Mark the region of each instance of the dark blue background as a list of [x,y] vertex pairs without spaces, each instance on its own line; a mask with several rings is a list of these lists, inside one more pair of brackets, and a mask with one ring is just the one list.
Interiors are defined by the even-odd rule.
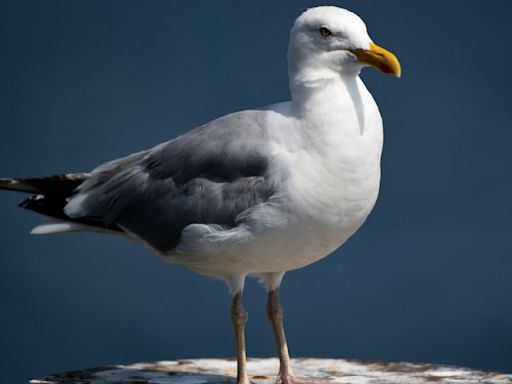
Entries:
[[[508,1],[353,1],[334,2],[362,15],[374,40],[398,55],[404,68],[401,81],[368,69],[362,75],[379,104],[386,124],[382,190],[376,209],[362,229],[340,251],[311,267],[287,274],[282,288],[291,355],[437,362],[512,372],[512,276],[511,237],[512,153],[510,48],[512,3]],[[56,1],[0,1],[0,176],[39,176],[70,171],[87,171],[101,162],[152,146],[225,113],[288,99],[286,53],[289,28],[298,14],[319,1]],[[50,373],[112,363],[210,356],[233,356],[234,348],[229,315],[230,299],[223,284],[197,275],[179,266],[165,264],[146,250],[119,238],[90,234],[71,234],[35,237],[28,232],[40,219],[15,207],[22,195],[0,193],[0,304],[0,358],[3,382],[16,382]],[[274,344],[264,311],[265,293],[252,281],[246,290],[248,352],[250,356],[275,356]]]

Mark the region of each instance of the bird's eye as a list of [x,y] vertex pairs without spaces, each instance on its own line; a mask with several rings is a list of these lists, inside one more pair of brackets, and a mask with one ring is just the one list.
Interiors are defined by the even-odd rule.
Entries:
[[324,37],[328,37],[332,35],[332,33],[329,29],[325,27],[321,27],[319,30],[320,34]]

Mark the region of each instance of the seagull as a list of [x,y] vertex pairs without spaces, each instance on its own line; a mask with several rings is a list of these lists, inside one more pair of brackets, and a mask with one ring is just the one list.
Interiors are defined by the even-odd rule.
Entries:
[[199,273],[226,281],[232,296],[231,317],[235,335],[237,355],[237,384],[248,384],[244,329],[248,316],[241,301],[245,280],[248,276],[260,278],[268,292],[267,312],[276,340],[280,365],[277,381],[283,384],[297,384],[305,381],[293,375],[283,324],[283,317],[279,299],[280,284],[286,272],[304,267],[327,256],[339,247],[360,228],[376,203],[380,181],[380,161],[383,143],[383,124],[377,104],[359,76],[362,68],[369,66],[400,78],[401,68],[396,56],[373,42],[362,19],[348,10],[331,6],[309,8],[297,18],[291,30],[288,49],[288,69],[291,100],[256,109],[240,111],[221,117],[162,144],[101,165],[88,173],[63,174],[40,178],[0,178],[0,188],[32,194],[19,205],[50,219],[33,229],[33,234],[79,231],[103,232],[124,236],[146,246],[165,261],[183,265]]

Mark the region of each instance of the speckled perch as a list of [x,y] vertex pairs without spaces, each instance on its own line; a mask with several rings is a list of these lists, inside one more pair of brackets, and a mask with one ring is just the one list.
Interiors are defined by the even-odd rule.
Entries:
[[[503,374],[442,365],[402,363],[368,362],[354,360],[308,359],[294,359],[292,363],[295,374],[299,377],[321,380],[329,380],[336,383],[353,384],[419,384],[433,383],[460,384],[477,384],[512,383],[512,374]],[[207,384],[234,383],[236,374],[236,361],[221,359],[197,359],[195,360],[165,361],[149,363],[139,363],[128,365],[116,365],[52,375],[45,378],[31,380],[30,384]],[[248,365],[251,382],[257,384],[275,384],[275,376],[278,370],[278,359],[250,359]]]

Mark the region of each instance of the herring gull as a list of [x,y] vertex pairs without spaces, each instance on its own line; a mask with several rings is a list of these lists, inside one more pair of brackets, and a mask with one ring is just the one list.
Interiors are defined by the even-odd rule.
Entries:
[[231,313],[237,348],[237,384],[248,384],[244,331],[247,316],[242,305],[242,293],[246,276],[255,276],[263,282],[268,291],[268,314],[277,342],[280,365],[278,381],[284,384],[301,382],[292,374],[279,301],[279,289],[284,273],[304,267],[327,256],[344,243],[363,223],[374,206],[379,192],[381,155],[383,140],[382,120],[376,103],[359,76],[362,67],[370,66],[400,77],[400,64],[394,55],[373,43],[362,20],[355,13],[336,7],[326,6],[308,9],[295,22],[291,30],[288,51],[288,69],[291,101],[233,113],[219,118],[160,145],[101,165],[89,173],[64,174],[45,178],[0,179],[0,188],[32,193],[20,206],[48,217],[49,221],[33,229],[31,233],[42,234],[71,231],[95,231],[122,235],[143,244],[167,261],[184,265],[201,274],[220,278],[226,282],[233,297]]

